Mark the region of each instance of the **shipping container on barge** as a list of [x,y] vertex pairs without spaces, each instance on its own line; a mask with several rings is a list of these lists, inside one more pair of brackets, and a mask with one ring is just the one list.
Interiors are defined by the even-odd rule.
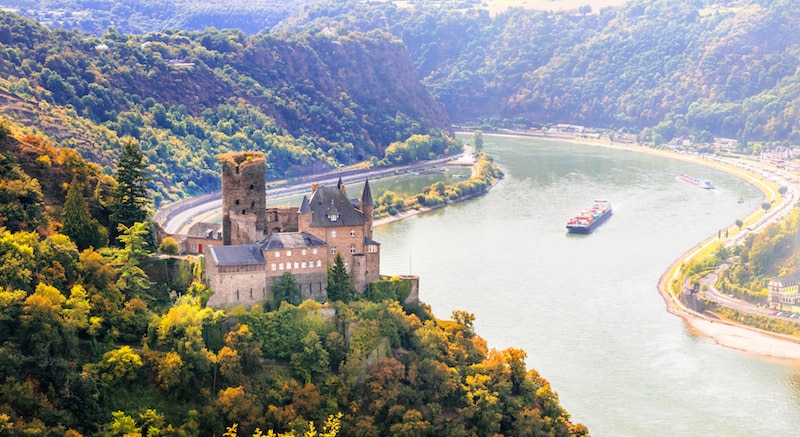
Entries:
[[575,216],[569,219],[566,225],[567,230],[571,233],[588,234],[597,226],[609,218],[612,214],[612,206],[608,200],[595,200],[593,205]]

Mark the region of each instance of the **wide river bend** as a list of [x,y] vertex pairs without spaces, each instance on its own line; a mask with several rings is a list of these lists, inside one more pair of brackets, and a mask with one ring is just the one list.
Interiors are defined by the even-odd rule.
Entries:
[[[437,317],[448,318],[453,310],[465,310],[476,315],[475,329],[494,349],[519,348],[527,352],[527,364],[548,379],[574,421],[585,424],[593,436],[800,436],[800,369],[789,363],[763,359],[720,346],[706,338],[692,334],[681,319],[668,313],[656,287],[660,274],[687,249],[746,215],[762,202],[757,189],[726,173],[692,163],[642,153],[542,139],[484,134],[484,146],[506,175],[486,196],[375,228],[375,239],[382,243],[382,273],[420,275],[420,299],[430,305]],[[590,235],[567,235],[564,225],[567,219],[600,197],[612,201],[615,215]],[[679,172],[714,181],[717,190],[704,190],[675,178]]]

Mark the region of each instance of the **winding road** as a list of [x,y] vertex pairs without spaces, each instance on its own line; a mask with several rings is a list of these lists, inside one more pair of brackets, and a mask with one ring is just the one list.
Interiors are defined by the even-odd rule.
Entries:
[[[714,166],[737,176],[759,188],[764,193],[766,202],[773,203],[780,195],[763,178],[771,179],[774,183],[787,187],[787,192],[783,195],[781,204],[765,212],[761,218],[755,219],[762,213],[761,209],[755,209],[744,220],[744,224],[754,222],[745,229],[739,230],[733,225],[725,229],[726,234],[730,231],[735,232],[734,236],[727,238],[726,247],[738,245],[749,233],[758,232],[772,222],[778,222],[793,208],[793,204],[798,188],[789,175],[789,180],[777,175],[772,167],[761,164],[715,159],[722,166]],[[701,293],[703,297],[724,306],[746,313],[758,315],[773,315],[774,310],[762,307],[740,299],[736,299],[719,292],[714,286],[720,273],[731,264],[723,262],[717,269],[701,278],[701,284],[707,286]],[[682,263],[686,263],[713,244],[717,243],[719,239],[712,236],[697,246],[682,259]],[[680,268],[675,268],[667,285],[670,296],[676,296],[672,287],[680,273]],[[675,299],[676,305],[681,304]]]
[[[395,174],[421,170],[456,163],[470,163],[475,161],[470,147],[465,146],[465,150],[462,154],[438,159],[423,161],[399,167],[359,169],[343,171],[336,171],[318,175],[309,176],[285,185],[274,188],[267,188],[265,194],[271,199],[279,199],[296,195],[309,191],[312,183],[331,184],[338,182],[339,177],[345,183],[359,182],[368,179],[375,179]],[[170,235],[177,235],[184,234],[194,223],[206,221],[208,217],[218,216],[222,205],[221,192],[216,192],[175,202],[160,208],[154,216],[154,220]]]

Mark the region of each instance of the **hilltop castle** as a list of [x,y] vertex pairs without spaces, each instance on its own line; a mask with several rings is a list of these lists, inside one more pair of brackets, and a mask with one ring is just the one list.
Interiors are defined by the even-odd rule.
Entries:
[[273,282],[285,272],[290,272],[297,280],[304,298],[326,301],[327,264],[332,262],[337,253],[341,254],[357,291],[365,291],[369,283],[380,279],[380,244],[373,240],[373,200],[368,180],[365,184],[360,200],[348,198],[341,177],[335,187],[312,185],[311,196],[304,196],[299,207],[266,207],[265,182],[266,160],[261,152],[242,152],[221,155],[222,173],[222,245],[208,245],[204,248],[206,281],[213,292],[207,304],[212,307],[247,306],[270,299],[270,292]]

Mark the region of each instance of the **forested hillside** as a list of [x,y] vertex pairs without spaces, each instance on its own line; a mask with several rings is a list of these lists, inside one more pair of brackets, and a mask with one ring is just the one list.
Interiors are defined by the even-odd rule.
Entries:
[[119,154],[122,137],[132,137],[138,142],[150,165],[156,202],[219,189],[218,153],[240,150],[259,150],[267,154],[269,180],[317,172],[382,157],[384,149],[394,142],[406,140],[413,135],[424,135],[442,143],[452,134],[444,109],[422,86],[404,45],[383,33],[327,33],[248,36],[238,30],[194,32],[176,31],[138,35],[122,34],[110,27],[102,37],[47,28],[12,13],[0,13],[0,98],[7,121],[35,127],[58,146],[73,148],[86,158],[107,168]]
[[[632,0],[622,7],[593,10],[588,6],[572,11],[538,11],[515,8],[493,16],[477,2],[446,2],[416,3],[411,8],[402,2],[364,2],[354,0],[311,2],[290,11],[263,1],[255,4],[272,12],[255,12],[265,31],[351,29],[363,31],[384,30],[401,39],[408,49],[427,88],[444,103],[451,119],[459,123],[482,122],[497,126],[537,126],[549,123],[573,123],[597,127],[624,128],[659,143],[678,135],[713,136],[739,139],[745,147],[752,141],[800,141],[798,74],[800,42],[790,36],[800,28],[800,11],[788,0],[689,1],[671,0]],[[169,4],[190,16],[213,8],[206,5],[195,7],[177,2]],[[217,15],[205,15],[212,26],[227,27],[225,9],[216,7]],[[276,11],[286,17],[278,22],[269,19]],[[229,10],[248,10],[245,6],[233,4]],[[192,28],[190,24],[175,22],[177,28]],[[68,2],[52,8],[65,8]]]
[[156,32],[166,29],[178,29],[202,31],[210,27],[240,29],[249,34],[254,34],[265,28],[270,27],[319,0],[295,0],[291,1],[269,0],[228,0],[223,2],[212,0],[193,1],[185,0],[102,0],[96,1],[74,0],[50,0],[43,2],[36,0],[3,0],[2,7],[30,18],[52,29],[59,28],[70,30],[78,30],[100,36],[112,25],[122,33],[141,33]]
[[800,11],[791,0],[769,0],[724,2],[663,0],[632,0],[623,7],[590,12],[585,8],[567,13],[513,9],[493,17],[481,9],[404,8],[388,3],[338,2],[321,4],[313,11],[282,23],[277,29],[300,29],[339,25],[362,30],[385,29],[404,40],[427,87],[442,100],[454,122],[469,122],[481,119],[508,125],[534,125],[557,122],[628,129],[636,133],[647,127],[646,136],[661,142],[676,135],[709,134],[749,141],[800,141],[798,70],[800,59],[800,39],[788,37],[800,30]]
[[[261,435],[346,436],[581,435],[588,434],[584,425],[572,423],[546,379],[526,367],[523,350],[492,351],[473,329],[474,316],[464,311],[453,312],[451,321],[436,319],[426,305],[415,302],[405,303],[411,284],[391,278],[372,284],[367,293],[347,294],[323,306],[313,301],[300,302],[301,292],[290,272],[281,278],[263,307],[214,309],[205,306],[211,291],[202,284],[203,264],[197,258],[168,256],[177,252],[177,244],[168,237],[159,243],[160,256],[153,256],[153,229],[148,224],[145,160],[133,140],[126,140],[112,178],[74,152],[0,123],[0,338],[0,435],[93,436],[180,436]],[[330,266],[327,287],[353,287],[343,265],[336,275]]]

